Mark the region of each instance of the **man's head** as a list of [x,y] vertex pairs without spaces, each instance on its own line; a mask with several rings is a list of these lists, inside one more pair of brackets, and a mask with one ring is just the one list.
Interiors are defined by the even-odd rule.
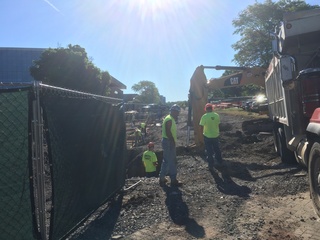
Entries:
[[148,144],[148,148],[149,150],[153,150],[154,148],[154,143],[153,142],[149,142]]
[[176,120],[180,112],[181,108],[176,104],[174,104],[170,109],[170,115],[174,117]]
[[212,112],[213,108],[213,107],[211,103],[207,103],[205,106],[205,111],[208,112]]

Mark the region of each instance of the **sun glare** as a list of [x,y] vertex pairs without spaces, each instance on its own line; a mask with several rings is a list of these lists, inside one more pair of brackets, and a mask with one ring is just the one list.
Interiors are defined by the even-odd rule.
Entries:
[[151,9],[152,11],[164,9],[167,6],[165,5],[169,5],[169,2],[166,0],[136,0],[137,4],[142,8],[144,8]]
[[176,0],[132,0],[134,1],[130,1],[130,5],[132,5],[132,7],[140,9],[139,10],[139,12],[142,17],[152,16],[153,18],[157,18],[157,16],[168,13],[169,12],[176,7],[174,6],[180,1]]

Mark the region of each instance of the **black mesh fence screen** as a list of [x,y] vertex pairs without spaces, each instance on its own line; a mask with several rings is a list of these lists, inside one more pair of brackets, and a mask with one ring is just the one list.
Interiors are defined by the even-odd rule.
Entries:
[[0,178],[0,239],[34,239],[33,230],[33,219],[32,214],[30,184],[29,172],[28,129],[29,110],[28,97],[28,89],[16,89],[12,90],[6,90],[0,89]]
[[126,146],[124,114],[119,108],[97,98],[87,98],[73,97],[58,92],[44,91],[41,98],[41,105],[44,111],[44,116],[45,128],[48,134],[47,138],[49,149],[49,158],[52,165],[52,181],[53,207],[51,213],[51,229],[50,234],[52,239],[59,239],[65,236],[76,226],[111,197],[124,185],[125,177],[126,157]]

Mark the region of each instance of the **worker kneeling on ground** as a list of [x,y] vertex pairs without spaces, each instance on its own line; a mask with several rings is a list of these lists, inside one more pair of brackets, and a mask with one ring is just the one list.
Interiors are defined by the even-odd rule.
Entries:
[[142,160],[145,168],[146,176],[148,178],[153,177],[157,177],[156,174],[156,170],[158,163],[157,157],[154,151],[154,144],[153,142],[149,142],[147,146],[148,146],[148,150],[146,150],[143,154]]

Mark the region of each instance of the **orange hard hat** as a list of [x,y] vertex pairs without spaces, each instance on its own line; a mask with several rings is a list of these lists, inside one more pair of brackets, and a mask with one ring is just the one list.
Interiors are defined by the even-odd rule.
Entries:
[[205,106],[204,110],[206,111],[206,109],[212,109],[213,111],[213,105],[211,103],[207,103]]

